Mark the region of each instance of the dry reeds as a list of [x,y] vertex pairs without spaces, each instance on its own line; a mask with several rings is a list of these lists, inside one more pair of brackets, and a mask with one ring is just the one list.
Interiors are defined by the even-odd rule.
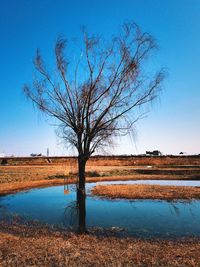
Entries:
[[151,199],[168,200],[187,199],[185,200],[196,199],[200,199],[200,187],[171,186],[149,185],[96,185],[92,190],[92,194],[111,198],[115,198],[138,199]]

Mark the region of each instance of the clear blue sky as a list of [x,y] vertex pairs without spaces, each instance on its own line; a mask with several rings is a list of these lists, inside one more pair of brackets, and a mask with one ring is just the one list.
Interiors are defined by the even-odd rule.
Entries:
[[126,139],[119,140],[119,144],[115,150],[110,150],[111,153],[130,154],[143,153],[147,150],[158,149],[165,153],[177,154],[181,151],[190,153],[200,153],[200,19],[200,0],[103,0],[99,1],[91,0],[55,0],[8,0],[0,2],[0,111],[0,153],[3,152],[7,155],[28,155],[32,152],[39,153],[46,153],[46,148],[50,147],[50,155],[68,154],[72,152],[63,148],[55,134],[50,121],[33,108],[32,104],[26,100],[22,92],[23,84],[30,81],[33,75],[32,59],[35,53],[36,48],[40,47],[48,62],[52,62],[53,46],[58,35],[62,34],[70,39],[80,34],[80,25],[86,25],[89,31],[102,34],[105,38],[109,38],[111,34],[117,30],[119,25],[128,20],[133,20],[141,26],[143,30],[148,31],[157,39],[160,49],[155,58],[153,64],[167,67],[169,75],[164,85],[164,89],[159,100],[153,107],[147,118],[140,121],[137,125],[135,142],[131,143]]

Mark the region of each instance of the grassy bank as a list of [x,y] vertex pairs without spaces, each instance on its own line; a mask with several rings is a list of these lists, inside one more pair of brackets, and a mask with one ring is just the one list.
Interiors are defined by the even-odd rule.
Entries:
[[[1,196],[18,192],[35,188],[40,188],[52,186],[76,183],[77,179],[75,178],[70,178],[66,180],[64,180],[64,176],[60,175],[61,176],[51,176],[51,178],[42,179],[36,180],[30,181],[32,180],[25,180],[18,182],[13,182],[1,183],[0,186],[0,196]],[[151,175],[143,175],[137,176],[131,175],[127,175],[125,176],[116,176],[88,177],[86,178],[86,182],[90,183],[94,182],[115,181],[120,181],[139,180],[168,180],[168,179],[168,177],[164,176],[159,177]],[[179,180],[177,179],[169,179],[170,180]]]
[[149,199],[170,200],[174,200],[183,199],[187,200],[196,199],[200,199],[200,187],[196,187],[172,186],[149,185],[148,185],[96,185],[92,190],[92,194],[111,198],[115,198],[136,199]]
[[46,267],[53,266],[113,266],[150,266],[154,267],[161,266],[174,266],[189,267],[200,266],[200,256],[199,252],[200,244],[200,239],[189,239],[172,241],[168,240],[142,240],[134,238],[103,237],[95,235],[95,233],[86,235],[80,235],[52,230],[47,228],[35,227],[14,224],[10,227],[0,222],[0,266],[4,267],[8,267],[42,266]]
[[32,181],[28,181],[9,183],[4,183],[0,185],[0,196],[16,193],[20,191],[36,188],[41,188],[51,186],[62,185],[64,184],[64,180],[58,179],[53,179],[51,180],[44,180]]
[[[9,166],[0,166],[0,195],[3,195],[33,188],[57,185],[61,185],[65,183],[64,178],[68,178],[68,183],[76,182],[76,176],[77,170],[75,167],[73,168],[64,164],[56,165],[51,164],[47,165]],[[191,166],[188,169],[187,166],[173,166],[173,168],[169,168],[169,166],[159,167],[155,167],[149,168],[149,166],[109,166],[107,165],[103,166],[99,166],[98,164],[94,166],[87,166],[86,171],[86,182],[92,182],[128,180],[175,180],[199,180],[200,176],[200,168],[197,168],[197,166]]]

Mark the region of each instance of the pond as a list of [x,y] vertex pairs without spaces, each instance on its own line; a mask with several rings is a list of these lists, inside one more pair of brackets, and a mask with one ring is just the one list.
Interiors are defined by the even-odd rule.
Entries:
[[[91,196],[90,193],[91,188],[97,184],[88,182],[87,187],[86,210],[86,224],[88,229],[104,229],[118,231],[127,235],[147,238],[156,237],[179,237],[200,236],[200,201],[179,201],[173,202],[153,200],[111,200],[103,198]],[[64,186],[57,186],[39,189],[33,189],[28,191],[6,196],[0,197],[0,219],[7,219],[13,216],[19,216],[27,221],[36,220],[42,223],[62,227],[73,230],[77,228],[79,219],[76,198],[76,189],[75,185],[69,185],[69,193],[64,195]],[[101,182],[101,184],[114,184],[118,183],[131,184],[139,183],[152,184],[171,184],[181,185],[200,186],[200,182],[196,181],[154,181],[129,181],[107,182]]]

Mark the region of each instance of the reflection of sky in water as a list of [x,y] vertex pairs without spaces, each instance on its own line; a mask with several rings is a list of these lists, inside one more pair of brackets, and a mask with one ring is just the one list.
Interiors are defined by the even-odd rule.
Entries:
[[158,185],[166,185],[183,186],[200,186],[200,181],[193,181],[169,180],[132,180],[128,181],[119,181],[103,182],[99,182],[95,184],[141,184]]
[[[135,200],[131,201],[125,200],[111,200],[88,196],[87,199],[87,227],[106,227],[104,228],[116,227],[125,228],[131,234],[135,234],[141,236],[183,236],[196,235],[200,236],[200,201],[182,202],[184,201],[172,202],[153,200]],[[3,197],[0,198],[0,218],[2,218],[7,214],[11,213],[23,216],[28,219],[35,219],[48,224],[55,224],[67,227],[72,226],[77,220],[76,197],[75,186],[69,185],[70,193],[64,195],[64,186],[58,186],[40,189],[34,189],[29,191]],[[134,181],[126,182],[103,182],[100,184],[116,183],[125,183],[166,184],[192,185],[196,186],[200,182],[195,181]],[[94,184],[87,184],[88,193]]]

